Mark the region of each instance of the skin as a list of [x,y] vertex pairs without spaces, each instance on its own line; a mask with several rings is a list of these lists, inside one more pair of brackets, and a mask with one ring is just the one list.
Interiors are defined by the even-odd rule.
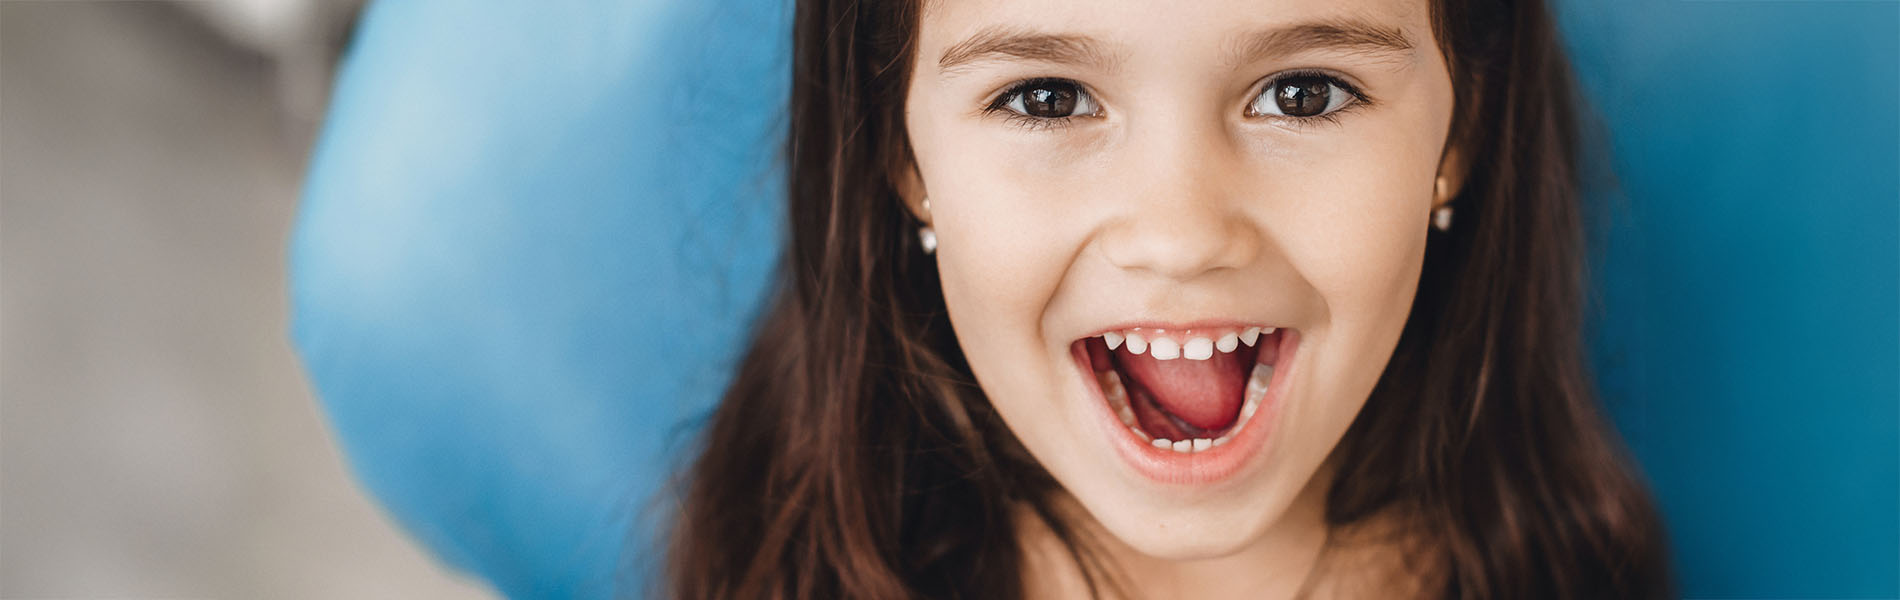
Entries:
[[[1195,599],[1292,597],[1305,585],[1325,596],[1377,595],[1405,589],[1396,576],[1372,590],[1339,586],[1396,563],[1395,549],[1374,543],[1327,551],[1322,499],[1332,477],[1329,456],[1369,395],[1394,349],[1418,285],[1432,207],[1463,178],[1445,144],[1454,104],[1451,80],[1431,32],[1425,0],[1208,0],[1173,4],[1116,0],[1020,2],[961,0],[932,2],[923,13],[904,115],[915,162],[901,167],[896,178],[906,203],[938,236],[937,262],[951,321],[977,380],[1012,431],[1066,490],[1069,519],[1101,542],[1134,597]],[[1093,420],[1100,404],[1069,353],[1073,341],[1128,322],[1197,322],[1210,318],[1291,327],[1302,335],[1279,417],[1263,449],[1237,474],[1214,484],[1183,486],[1143,478],[1120,459]],[[1247,113],[1274,75],[1303,67],[1338,74],[1372,100],[1337,112],[1337,122]],[[1101,45],[1095,65],[997,55],[946,70],[938,63],[945,50],[995,26],[1088,36]],[[1399,33],[1412,48],[1398,52],[1297,44],[1234,66],[1223,61],[1239,36],[1264,29],[1324,21],[1369,25]],[[1077,81],[1100,110],[1055,126],[1024,128],[1008,109],[985,111],[1014,84],[1038,76]],[[1073,566],[1031,519],[1023,519],[1032,593],[1050,598],[1083,594]]]

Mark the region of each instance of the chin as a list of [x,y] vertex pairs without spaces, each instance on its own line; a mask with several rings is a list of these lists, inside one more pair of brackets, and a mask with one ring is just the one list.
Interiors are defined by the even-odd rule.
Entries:
[[1195,560],[1221,558],[1239,553],[1257,540],[1270,522],[1278,519],[1278,514],[1269,514],[1264,510],[1238,511],[1212,511],[1192,509],[1165,509],[1158,511],[1131,511],[1111,509],[1105,513],[1091,511],[1106,530],[1123,544],[1146,556],[1171,560]]

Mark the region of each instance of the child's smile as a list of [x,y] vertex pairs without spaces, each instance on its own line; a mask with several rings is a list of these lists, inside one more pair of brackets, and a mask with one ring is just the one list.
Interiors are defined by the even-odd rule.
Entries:
[[1260,449],[1271,428],[1276,372],[1285,373],[1298,343],[1295,331],[1262,325],[1190,327],[1149,325],[1114,329],[1073,343],[1077,367],[1096,387],[1105,416],[1119,420],[1121,426],[1104,428],[1120,456],[1143,475],[1164,483],[1199,484],[1218,482],[1246,464]]

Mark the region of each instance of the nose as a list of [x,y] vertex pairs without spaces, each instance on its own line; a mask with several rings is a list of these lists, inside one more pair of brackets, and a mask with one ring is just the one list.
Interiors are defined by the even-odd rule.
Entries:
[[1250,265],[1258,256],[1264,243],[1260,230],[1249,220],[1240,197],[1238,170],[1228,142],[1177,129],[1164,141],[1144,146],[1150,150],[1131,157],[1131,163],[1146,166],[1124,170],[1124,175],[1139,183],[1120,187],[1134,192],[1114,204],[1122,209],[1097,237],[1103,253],[1112,264],[1127,271],[1142,271],[1181,282],[1214,272]]

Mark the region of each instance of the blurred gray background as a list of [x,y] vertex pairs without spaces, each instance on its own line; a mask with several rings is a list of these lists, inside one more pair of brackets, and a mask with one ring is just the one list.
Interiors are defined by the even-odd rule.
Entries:
[[0,598],[478,598],[490,595],[481,584],[443,569],[409,540],[355,485],[334,446],[286,338],[285,242],[296,207],[299,180],[337,55],[346,43],[357,0],[42,1],[0,0]]

